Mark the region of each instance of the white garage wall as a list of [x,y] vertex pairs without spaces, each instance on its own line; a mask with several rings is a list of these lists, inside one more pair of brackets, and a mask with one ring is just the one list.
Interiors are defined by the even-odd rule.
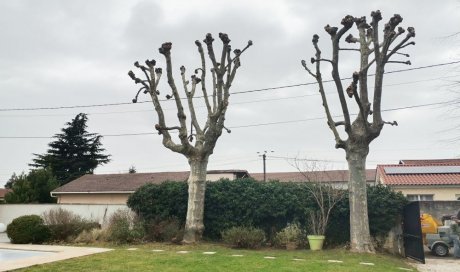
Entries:
[[0,223],[7,225],[14,219],[20,216],[27,215],[37,215],[41,216],[44,212],[53,209],[61,208],[72,212],[80,216],[89,220],[98,222],[99,224],[104,225],[110,217],[112,213],[119,209],[126,209],[128,206],[121,204],[2,204],[0,207]]

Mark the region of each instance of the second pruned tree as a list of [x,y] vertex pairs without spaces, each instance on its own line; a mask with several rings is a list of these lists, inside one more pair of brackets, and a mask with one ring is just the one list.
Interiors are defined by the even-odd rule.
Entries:
[[[331,58],[324,58],[318,44],[319,36],[315,34],[312,40],[316,53],[311,59],[314,68],[308,68],[306,61],[302,60],[302,65],[310,75],[316,79],[327,118],[327,123],[335,138],[335,147],[345,150],[349,171],[350,232],[351,250],[359,252],[374,252],[369,230],[366,188],[366,158],[369,152],[369,144],[378,137],[385,124],[397,125],[396,121],[388,122],[383,119],[381,106],[382,96],[382,85],[386,65],[392,63],[411,64],[406,60],[392,60],[396,57],[410,57],[399,50],[416,43],[410,41],[415,35],[414,28],[408,26],[407,31],[398,25],[403,21],[401,16],[396,14],[384,25],[382,33],[379,28],[379,22],[383,19],[379,10],[371,13],[372,21],[368,24],[365,17],[355,17],[348,15],[342,19],[340,28],[327,25],[324,30],[329,34],[332,45]],[[341,107],[341,120],[335,120],[328,102],[321,70],[321,63],[330,65],[332,72],[332,77]],[[339,55],[345,51],[357,54],[359,58],[359,68],[351,75],[351,83],[348,87],[344,87],[339,69]],[[358,45],[356,47],[350,48],[341,47],[341,39],[355,24],[358,34],[355,38],[351,33],[345,37],[345,42]],[[358,112],[352,121],[346,95],[357,105]],[[372,88],[368,87],[369,73],[370,68],[374,71]],[[343,132],[348,136],[343,138]],[[338,129],[343,128],[342,132]]]
[[[165,100],[160,97],[159,85],[163,70],[158,67],[155,60],[146,60],[144,66],[138,62],[134,64],[143,74],[142,79],[129,70],[128,74],[135,83],[141,86],[132,102],[137,102],[138,96],[141,92],[149,94],[158,117],[158,122],[154,127],[162,137],[164,146],[174,152],[180,153],[187,158],[190,168],[190,174],[188,180],[188,203],[184,236],[184,243],[195,243],[201,239],[204,228],[203,222],[207,167],[209,158],[213,152],[217,141],[224,129],[230,132],[225,126],[225,117],[229,102],[230,90],[237,71],[241,64],[240,59],[241,54],[252,45],[252,40],[242,49],[236,49],[232,51],[228,34],[219,33],[219,37],[222,42],[221,56],[216,56],[213,43],[215,39],[208,33],[203,41],[204,47],[200,41],[195,41],[202,64],[195,70],[189,81],[186,76],[186,70],[184,66],[180,67],[180,80],[185,98],[183,99],[175,82],[171,54],[172,43],[163,43],[158,51],[164,56],[166,65],[166,79],[171,93],[166,94],[166,100],[173,99],[177,112],[177,125],[168,126],[162,104]],[[202,99],[205,105],[206,117],[204,124],[199,122],[195,108],[196,99]],[[178,131],[178,143],[173,139],[172,135],[174,131]],[[183,102],[188,106],[188,115],[184,109]],[[205,50],[210,62],[210,68],[208,65]],[[197,89],[201,90],[201,94],[197,96]]]

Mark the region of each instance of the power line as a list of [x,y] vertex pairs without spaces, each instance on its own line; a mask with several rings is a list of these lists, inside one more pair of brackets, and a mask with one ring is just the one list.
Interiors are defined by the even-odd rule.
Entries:
[[[316,93],[305,94],[292,96],[272,98],[262,99],[249,100],[247,101],[233,102],[230,104],[234,105],[249,104],[254,103],[276,101],[300,98],[320,95],[317,91]],[[401,82],[389,84],[384,84],[383,87],[388,87],[404,85],[437,80],[443,79],[454,78],[452,77],[458,78],[457,74],[452,76],[447,76],[418,80]],[[10,115],[0,115],[0,118],[19,117],[42,117],[65,116],[73,116],[77,113],[68,113],[64,114],[32,114]],[[142,110],[122,111],[100,112],[88,112],[87,115],[98,115],[121,114],[130,113],[153,112],[155,109],[149,109],[147,110]],[[176,110],[176,108],[164,108],[163,111],[172,110]],[[205,108],[204,104],[203,105],[195,106],[195,108]],[[329,94],[334,92],[326,92]]]
[[[230,129],[234,129],[253,127],[258,127],[263,126],[284,124],[310,121],[319,120],[323,120],[326,118],[324,117],[315,117],[302,119],[282,121],[272,122],[253,124],[234,126],[227,127]],[[442,102],[438,102],[423,104],[408,106],[391,108],[387,109],[382,109],[382,112],[386,112],[424,107],[441,105],[452,104],[459,104],[460,101],[446,101]],[[100,136],[107,137],[137,136],[152,135],[159,134],[156,132],[146,132],[142,133],[133,133],[111,134],[105,134]],[[50,139],[54,137],[40,136],[0,136],[0,139]],[[342,115],[336,115],[332,117],[339,117]],[[169,133],[173,133],[177,131],[173,131]],[[355,113],[351,115],[356,115]]]
[[267,156],[267,158],[281,159],[288,160],[304,161],[315,162],[330,162],[341,163],[345,161],[330,160],[314,159],[305,159],[293,157],[275,156]]
[[[130,105],[134,103],[128,102],[120,102],[118,103],[107,103],[99,104],[79,105],[67,106],[45,107],[16,108],[6,108],[0,109],[1,112],[12,111],[25,111],[48,110],[57,110],[79,108],[102,107],[113,106],[126,105]],[[288,85],[256,89],[236,92],[232,92],[233,95],[237,94],[241,94],[274,90],[288,88],[303,86],[314,85],[318,83],[314,82],[306,82],[308,83],[303,83]],[[391,71],[385,72],[385,74],[399,73],[402,72],[418,70],[431,68],[449,65],[460,63],[460,61],[455,61],[451,62],[441,63],[429,65],[410,68]],[[151,103],[151,101],[139,101],[136,103]],[[333,82],[333,80],[326,80],[322,83],[328,83]],[[348,77],[340,79],[343,80],[351,79],[351,77]],[[373,76],[376,74],[371,74],[368,76]],[[169,101],[165,99],[159,101]],[[194,98],[199,98],[203,96],[199,96]]]

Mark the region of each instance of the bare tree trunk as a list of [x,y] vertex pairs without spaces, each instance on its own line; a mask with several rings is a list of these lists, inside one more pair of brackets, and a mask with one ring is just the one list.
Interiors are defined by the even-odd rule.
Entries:
[[194,243],[200,241],[204,230],[203,216],[204,214],[204,206],[206,183],[207,165],[209,160],[205,159],[199,159],[191,158],[189,162],[191,170],[188,182],[188,201],[186,221],[183,243]]
[[349,167],[349,195],[350,217],[350,233],[351,251],[358,252],[374,252],[374,250],[370,235],[368,219],[367,197],[366,188],[367,190],[366,177],[366,158],[369,150],[368,146],[363,147],[353,148],[347,151],[347,160]]

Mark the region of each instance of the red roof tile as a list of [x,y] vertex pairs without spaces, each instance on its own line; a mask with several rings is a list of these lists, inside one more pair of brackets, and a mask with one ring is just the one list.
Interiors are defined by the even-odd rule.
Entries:
[[[85,175],[66,184],[54,190],[52,193],[73,193],[71,192],[82,193],[111,192],[133,192],[144,184],[151,183],[158,184],[168,180],[175,181],[186,181],[189,175],[187,170],[182,172],[168,172],[146,173],[120,174],[91,174]],[[299,172],[289,172],[267,173],[267,180],[278,180],[282,182],[301,182],[308,181],[331,182],[348,182],[348,170],[333,170],[331,171],[316,171],[306,173],[307,177]],[[225,173],[233,173],[246,175],[248,171],[242,170],[210,170],[208,174]],[[367,181],[375,182],[375,170],[366,170],[367,177]],[[263,180],[263,173],[254,173],[249,176],[257,180]]]
[[[65,193],[78,192],[82,193],[95,192],[133,192],[143,185],[149,183],[159,184],[166,181],[186,181],[189,176],[189,171],[183,171],[181,172],[167,172],[145,173],[134,173],[130,174],[126,173],[122,174],[87,174],[64,185],[51,192],[54,193]],[[233,173],[238,177],[245,177],[249,175],[246,170],[210,170],[207,174]]]
[[7,193],[12,191],[13,190],[9,189],[0,188],[0,198],[4,198],[4,197]]
[[185,181],[189,175],[188,170],[183,172],[169,172],[147,173],[117,174],[87,174],[64,185],[54,190],[53,193],[87,192],[130,192],[134,191],[138,188],[147,183],[154,183],[158,184],[168,180],[175,181]]
[[[305,181],[328,182],[348,182],[349,177],[348,174],[348,170],[328,170],[324,171],[313,171],[304,173],[296,172],[282,172],[266,173],[266,180],[278,180],[281,182],[301,182]],[[372,169],[366,169],[366,180],[369,182],[374,182],[376,170]],[[256,180],[263,180],[263,173],[253,173],[249,175]]]
[[432,159],[430,160],[401,160],[400,159],[399,164],[410,165],[460,165],[460,159]]
[[391,185],[406,185],[410,186],[425,185],[460,185],[460,173],[425,173],[427,174],[418,173],[410,174],[412,173],[389,174],[385,173],[385,167],[392,167],[403,168],[407,167],[412,168],[416,165],[418,167],[438,165],[460,165],[459,163],[452,163],[452,161],[443,164],[437,163],[433,163],[429,160],[425,160],[426,163],[424,164],[420,161],[415,164],[403,164],[383,165],[377,165],[377,176],[382,184]]

